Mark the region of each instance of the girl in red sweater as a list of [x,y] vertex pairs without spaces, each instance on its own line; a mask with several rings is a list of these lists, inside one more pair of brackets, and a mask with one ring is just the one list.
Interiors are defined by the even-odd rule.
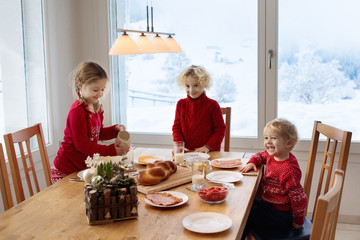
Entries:
[[304,218],[306,211],[308,200],[303,188],[300,183],[301,177],[301,171],[295,156],[290,152],[298,141],[298,136],[296,128],[293,124],[286,120],[282,119],[274,119],[267,124],[264,129],[264,143],[265,151],[257,153],[251,157],[246,166],[240,169],[240,172],[247,172],[250,170],[256,170],[266,163],[266,170],[262,180],[263,191],[261,195],[261,199],[255,199],[243,234],[243,240],[247,234],[252,229],[262,228],[281,229],[294,227],[292,228],[300,229],[304,223]]
[[178,83],[185,88],[187,94],[187,98],[181,99],[177,103],[174,123],[172,129],[174,142],[181,141],[185,142],[186,151],[191,150],[207,153],[210,151],[220,151],[221,144],[225,134],[226,127],[219,104],[215,100],[211,99],[206,96],[205,89],[209,88],[211,84],[211,77],[203,67],[192,65],[183,71],[178,78]]
[[64,138],[59,149],[53,165],[51,168],[51,180],[54,183],[69,174],[86,168],[85,160],[88,156],[92,157],[94,153],[98,153],[102,156],[110,156],[123,155],[127,153],[128,149],[127,147],[111,145],[104,145],[98,144],[98,140],[107,140],[116,138],[119,131],[125,130],[125,126],[121,125],[115,125],[108,127],[103,127],[103,108],[99,101],[103,94],[109,80],[105,71],[101,66],[93,62],[85,62],[80,64],[76,70],[73,87],[77,98],[73,103],[70,108],[66,122],[66,127],[64,131]]

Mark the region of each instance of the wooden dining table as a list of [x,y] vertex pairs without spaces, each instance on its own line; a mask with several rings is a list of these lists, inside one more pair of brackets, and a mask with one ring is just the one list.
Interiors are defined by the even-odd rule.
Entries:
[[[211,204],[201,201],[197,193],[190,190],[191,182],[169,189],[169,190],[183,193],[188,196],[188,200],[185,204],[175,207],[156,207],[145,203],[145,194],[138,193],[138,218],[97,225],[89,225],[85,211],[84,194],[84,182],[69,181],[70,178],[77,178],[77,173],[73,173],[10,209],[0,215],[0,239],[84,239],[88,240],[97,239],[177,239],[240,239],[246,223],[251,206],[261,179],[261,174],[245,176],[238,182],[234,183],[235,188],[230,191],[225,201],[217,204]],[[199,233],[188,230],[184,227],[182,222],[185,217],[198,212],[207,212],[224,214],[232,219],[232,224],[229,229],[214,233]],[[240,152],[209,152],[210,159],[241,157],[244,164],[251,155]],[[171,149],[156,149],[138,148],[134,151],[138,156],[151,151],[161,153],[171,154]],[[238,168],[230,169],[222,169],[213,167],[213,171],[223,170],[230,171],[238,171]]]

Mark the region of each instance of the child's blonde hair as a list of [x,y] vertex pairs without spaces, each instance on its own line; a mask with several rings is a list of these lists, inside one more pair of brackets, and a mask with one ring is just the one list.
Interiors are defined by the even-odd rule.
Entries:
[[[73,86],[73,90],[77,98],[80,102],[86,102],[81,96],[80,92],[79,83],[83,85],[91,84],[91,83],[101,79],[106,79],[108,83],[109,80],[107,76],[106,71],[98,64],[94,62],[81,62],[74,71]],[[99,106],[97,105],[98,106],[94,106],[97,111]]]
[[203,67],[194,65],[192,65],[186,69],[179,75],[178,80],[179,85],[185,87],[185,82],[188,76],[189,77],[190,76],[196,79],[197,79],[198,82],[203,88],[208,89],[211,87],[211,78],[209,73]]
[[267,123],[267,124],[264,129],[269,129],[274,131],[280,135],[283,139],[287,140],[291,140],[293,141],[293,145],[292,149],[295,146],[298,140],[298,132],[296,126],[289,121],[285,119],[277,118]]

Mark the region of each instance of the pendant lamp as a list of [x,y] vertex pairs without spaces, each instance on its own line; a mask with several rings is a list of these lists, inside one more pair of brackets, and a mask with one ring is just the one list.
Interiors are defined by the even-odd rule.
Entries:
[[141,52],[142,53],[147,54],[156,53],[156,50],[151,40],[150,40],[143,32],[135,41]]
[[137,54],[142,53],[140,49],[136,43],[125,31],[115,42],[111,48],[109,52],[109,55],[126,55]]
[[[151,31],[149,25],[149,14],[148,5],[146,6],[147,16],[147,31],[120,29],[116,30],[122,33],[112,46],[109,52],[109,55],[122,55],[141,54],[164,53],[181,53],[182,51],[176,40],[172,37],[176,34],[174,33],[155,32],[153,25],[153,8],[151,5]],[[126,33],[130,33],[141,34],[135,41]],[[155,36],[151,41],[147,35],[151,35],[149,34],[154,34]],[[168,36],[165,41],[160,35],[164,35]]]
[[169,46],[171,54],[172,53],[181,53],[182,51],[180,47],[174,38],[170,35],[169,34],[168,38],[165,39],[166,44]]

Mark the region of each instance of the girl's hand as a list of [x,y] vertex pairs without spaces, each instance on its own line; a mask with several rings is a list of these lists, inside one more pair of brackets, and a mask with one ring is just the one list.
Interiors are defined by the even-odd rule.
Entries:
[[126,155],[129,150],[130,150],[130,146],[126,145],[128,146],[121,145],[121,144],[119,145],[115,145],[116,153],[118,155]]
[[116,125],[115,128],[117,132],[124,131],[126,130],[126,127],[123,125]]
[[257,171],[257,168],[255,164],[253,163],[249,163],[247,164],[243,167],[239,169],[240,172],[244,172],[245,173],[251,170],[253,170]]
[[210,152],[210,149],[208,147],[204,146],[203,147],[197,148],[193,151],[198,152],[206,153]]
[[298,225],[300,224],[295,223],[295,221],[293,221],[292,226],[296,229],[301,229],[303,225]]

